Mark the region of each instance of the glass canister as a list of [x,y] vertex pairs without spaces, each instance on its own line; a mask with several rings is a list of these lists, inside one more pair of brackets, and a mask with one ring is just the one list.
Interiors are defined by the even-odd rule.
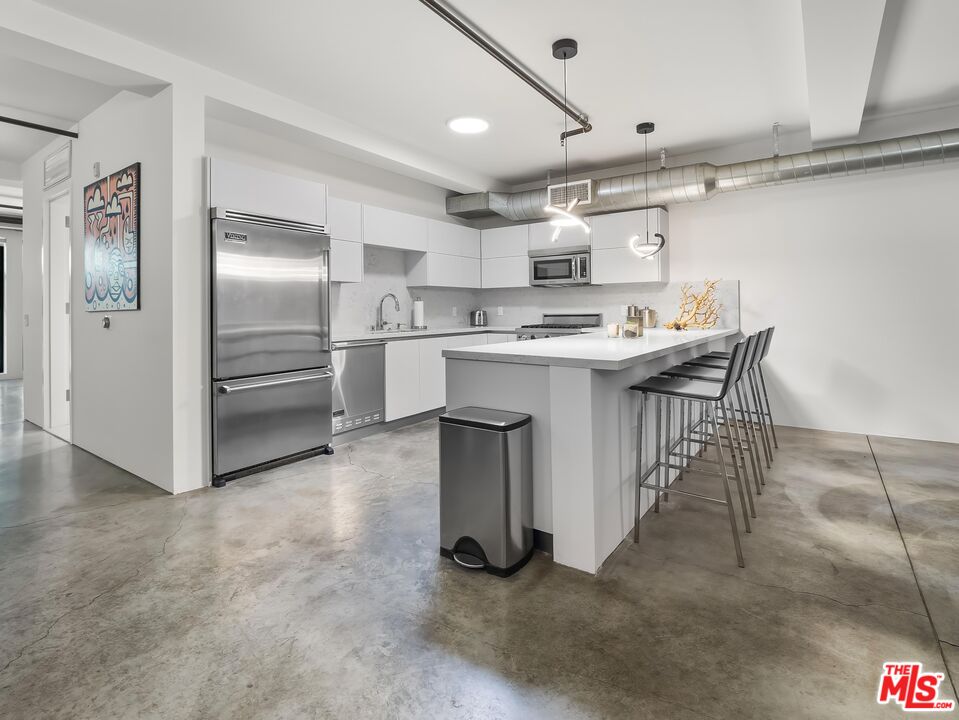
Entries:
[[638,338],[643,336],[643,328],[644,324],[642,315],[629,315],[623,325],[622,332],[624,338]]

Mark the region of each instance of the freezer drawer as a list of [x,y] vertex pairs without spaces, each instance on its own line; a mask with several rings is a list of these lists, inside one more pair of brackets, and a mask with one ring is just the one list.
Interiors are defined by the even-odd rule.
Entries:
[[333,373],[328,367],[316,370],[278,374],[241,380],[217,382],[214,386],[214,475],[220,476],[330,444],[332,436],[332,391]]

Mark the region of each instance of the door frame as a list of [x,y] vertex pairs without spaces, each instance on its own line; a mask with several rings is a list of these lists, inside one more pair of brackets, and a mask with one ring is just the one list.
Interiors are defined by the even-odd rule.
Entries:
[[52,204],[64,197],[68,197],[68,215],[70,219],[67,261],[68,285],[67,297],[70,304],[70,311],[67,323],[67,339],[69,346],[69,353],[67,359],[67,381],[70,392],[68,407],[70,438],[59,438],[72,444],[73,428],[73,386],[72,367],[74,306],[72,297],[73,277],[73,215],[72,188],[68,186],[60,191],[49,194],[44,199],[43,234],[43,256],[41,265],[43,280],[43,342],[44,346],[42,375],[44,403],[44,429],[57,437],[52,431],[52,312],[51,299],[52,265],[51,223],[50,214]]

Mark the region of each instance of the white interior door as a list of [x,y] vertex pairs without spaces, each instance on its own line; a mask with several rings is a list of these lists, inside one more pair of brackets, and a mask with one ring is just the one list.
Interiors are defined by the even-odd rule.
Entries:
[[49,431],[67,441],[71,441],[70,382],[71,364],[70,297],[71,275],[71,248],[69,223],[70,211],[70,194],[65,194],[51,200],[49,204],[49,345],[50,394]]

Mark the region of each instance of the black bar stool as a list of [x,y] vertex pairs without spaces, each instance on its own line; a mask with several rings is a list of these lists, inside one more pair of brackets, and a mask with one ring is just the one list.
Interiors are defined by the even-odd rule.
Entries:
[[[652,377],[629,388],[640,393],[637,417],[636,496],[634,542],[639,542],[642,488],[655,490],[654,512],[658,512],[660,495],[672,492],[720,504],[726,505],[739,567],[745,567],[729,482],[736,483],[742,509],[746,532],[750,532],[749,518],[743,486],[744,482],[740,474],[729,422],[724,423],[727,443],[732,456],[733,474],[728,472],[718,417],[719,411],[744,366],[747,340],[737,342],[733,348],[721,382],[661,375]],[[666,425],[665,439],[663,438],[660,409],[664,398],[668,415],[672,400],[688,401],[692,407],[701,407],[704,419],[712,429],[718,460],[713,461],[676,450],[683,447],[686,435],[681,418],[681,436],[675,444],[672,440],[670,424]],[[671,458],[678,455],[689,462],[700,461],[718,466],[718,472],[691,468],[695,472],[719,476],[723,480],[724,500],[667,486],[669,470],[685,470],[686,466],[672,462]],[[655,463],[643,472],[643,425],[647,395],[655,396],[656,407]],[[655,471],[656,484],[646,481]],[[659,482],[661,468],[666,476],[663,483]],[[665,458],[660,457],[665,446]]]
[[[766,339],[756,366],[756,371],[761,391],[761,397],[764,402],[764,407],[760,408],[768,421],[769,429],[772,435],[773,446],[777,449],[779,448],[775,425],[772,416],[768,393],[765,381],[762,362],[770,350],[772,336],[776,327],[772,326],[766,329]],[[707,354],[705,358],[729,358],[729,352],[718,351]]]
[[[744,422],[741,428],[737,418],[739,413],[745,414],[742,397],[742,381],[745,370],[757,357],[760,344],[760,334],[754,334],[746,340],[745,359],[738,376],[733,379],[733,386],[722,406],[724,423],[731,423],[736,442],[735,448],[731,448],[733,455],[742,465],[752,517],[756,517],[749,481],[749,470],[751,469],[757,495],[761,495],[765,480],[761,462],[757,456],[755,435],[751,433],[750,425]],[[716,382],[724,382],[726,369],[687,364],[681,364],[664,371],[662,375]],[[709,437],[708,428],[702,429],[702,423],[689,427],[689,435]]]

